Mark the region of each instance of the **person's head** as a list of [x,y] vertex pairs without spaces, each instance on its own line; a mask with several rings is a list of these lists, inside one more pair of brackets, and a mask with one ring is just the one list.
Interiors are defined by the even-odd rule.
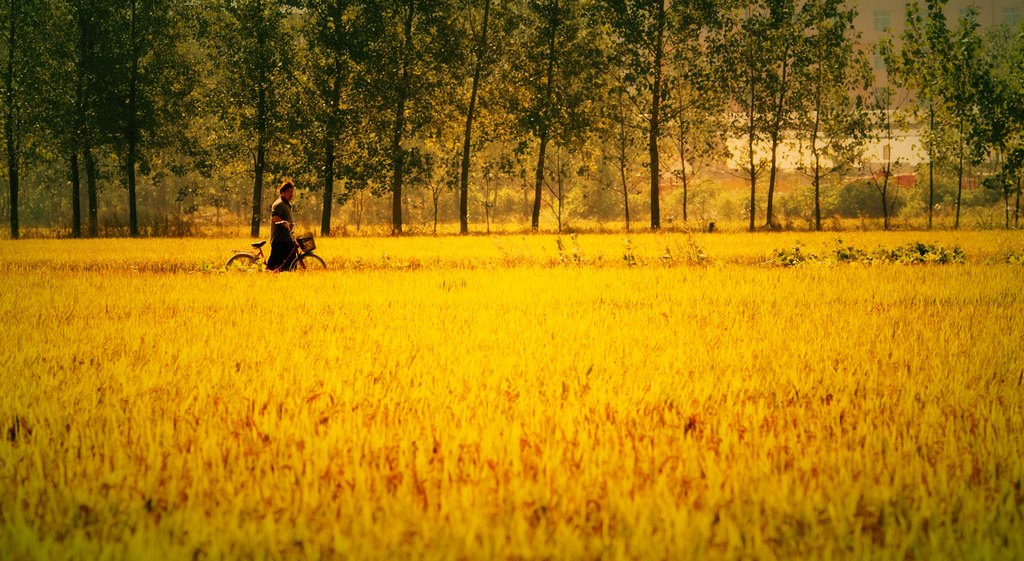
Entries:
[[279,188],[279,193],[282,199],[289,201],[293,198],[295,190],[294,185],[290,180],[284,180],[281,184]]

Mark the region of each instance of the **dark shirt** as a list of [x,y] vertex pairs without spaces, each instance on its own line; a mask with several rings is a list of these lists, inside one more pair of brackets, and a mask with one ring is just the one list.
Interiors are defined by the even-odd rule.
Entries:
[[[277,243],[287,242],[291,243],[293,238],[290,230],[283,223],[272,224],[270,239],[271,246]],[[292,221],[291,204],[279,197],[273,204],[271,213],[272,217],[278,217],[290,224]]]

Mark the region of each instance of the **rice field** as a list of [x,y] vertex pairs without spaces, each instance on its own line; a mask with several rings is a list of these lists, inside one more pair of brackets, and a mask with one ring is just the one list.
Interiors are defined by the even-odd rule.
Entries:
[[[249,240],[0,240],[0,314],[7,320],[0,364],[0,559],[281,559],[566,560],[589,559],[1020,559],[1024,552],[1024,232],[856,232],[839,234],[668,234],[317,239],[328,272],[306,275],[223,271],[223,263]],[[963,262],[942,265],[836,261],[835,248],[898,248],[914,241],[963,250]],[[824,258],[785,268],[772,256],[796,248]]]

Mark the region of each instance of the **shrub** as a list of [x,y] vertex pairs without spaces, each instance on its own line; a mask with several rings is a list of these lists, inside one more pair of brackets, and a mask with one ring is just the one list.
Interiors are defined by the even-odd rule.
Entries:
[[950,249],[936,244],[912,243],[892,249],[880,248],[870,252],[850,245],[843,245],[842,240],[837,240],[836,247],[831,251],[823,255],[803,252],[798,244],[791,249],[776,249],[764,264],[787,267],[808,263],[861,263],[865,264],[880,263],[909,264],[961,264],[966,262],[966,254],[958,245]]
[[[837,195],[835,213],[844,218],[866,217],[873,218],[884,218],[881,196],[875,186],[867,181],[850,182],[841,187]],[[894,181],[890,179],[889,197],[896,200],[889,208],[890,217],[896,215],[905,204],[907,193],[905,187],[898,190]]]

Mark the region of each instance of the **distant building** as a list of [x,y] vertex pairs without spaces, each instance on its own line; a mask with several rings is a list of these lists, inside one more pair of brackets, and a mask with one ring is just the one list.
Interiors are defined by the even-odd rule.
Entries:
[[[862,44],[871,48],[887,37],[893,37],[897,44],[904,29],[908,2],[885,0],[849,0],[859,10],[853,26],[861,35]],[[1024,0],[949,0],[944,10],[949,27],[954,30],[959,24],[959,20],[967,14],[972,5],[977,10],[977,22],[982,30],[999,26],[1018,28],[1024,18]],[[903,167],[921,162],[923,158],[916,131],[901,131],[888,149],[884,146],[874,146],[869,149],[869,154],[882,161],[891,159],[901,161]],[[882,56],[871,52],[876,86],[884,86],[886,78]],[[923,18],[927,13],[927,0],[917,0]]]
[[[898,40],[904,28],[907,2],[887,0],[850,0],[852,5],[857,8],[858,14],[854,22],[855,29],[861,33],[863,43],[868,46],[873,46],[886,37],[891,36]],[[955,29],[959,20],[968,13],[968,9],[972,6],[977,10],[977,20],[982,29],[1005,25],[1012,28],[1019,26],[1024,18],[1024,0],[950,0],[944,10],[949,26]],[[873,54],[873,65],[876,75],[876,82],[885,76],[882,72],[884,66],[880,56]],[[927,11],[927,0],[918,0],[923,16]]]
[[[875,75],[875,83],[877,87],[885,86],[886,75],[882,58],[869,50],[887,37],[893,37],[897,44],[904,29],[908,2],[904,0],[848,0],[849,4],[858,10],[853,27],[861,36],[861,44],[868,49]],[[1024,0],[949,0],[944,11],[950,28],[955,29],[960,19],[968,13],[968,9],[972,6],[977,10],[977,20],[982,30],[1003,26],[1018,29],[1024,17]],[[882,162],[891,161],[895,163],[900,187],[913,187],[913,167],[925,160],[917,130],[899,130],[889,143],[880,142],[868,147],[866,157],[868,161]],[[802,152],[798,141],[789,141],[782,146],[779,154],[781,167],[785,169],[795,169],[801,165],[808,165],[808,155]],[[727,163],[728,168],[741,169],[747,165],[742,156],[744,148],[741,139],[733,139],[728,143],[733,156]],[[927,15],[927,0],[916,0],[921,9],[922,17]],[[758,145],[757,152],[767,155],[766,147]]]
[[[856,6],[859,12],[855,22],[856,28],[862,32],[864,40],[869,43],[874,43],[890,33],[899,34],[903,29],[907,2],[895,2],[891,0],[852,0],[852,4]],[[950,0],[945,9],[945,15],[952,26],[973,6],[977,9],[979,23],[983,28],[1004,25],[1015,27],[1021,23],[1024,10],[1024,3],[1019,0]],[[926,12],[926,0],[918,0],[922,8],[922,12]]]

